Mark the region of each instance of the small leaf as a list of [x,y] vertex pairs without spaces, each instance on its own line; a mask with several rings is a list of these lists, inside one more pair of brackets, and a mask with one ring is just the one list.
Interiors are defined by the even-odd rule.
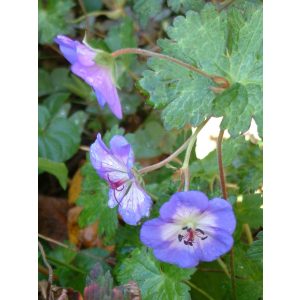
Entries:
[[45,171],[55,176],[58,180],[63,189],[66,189],[68,178],[68,170],[65,164],[64,163],[60,163],[46,159],[46,158],[39,157],[38,162],[39,171]]
[[[80,133],[76,125],[66,117],[65,112],[61,111],[61,113],[58,112],[59,116],[52,116],[47,108],[43,105],[39,105],[39,156],[50,159],[54,161],[61,162],[65,161],[71,157],[75,154],[80,144]],[[68,109],[66,106],[62,109]]]

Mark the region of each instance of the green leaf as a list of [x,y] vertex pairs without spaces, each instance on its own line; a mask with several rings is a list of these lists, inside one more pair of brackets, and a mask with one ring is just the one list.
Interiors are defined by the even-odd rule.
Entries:
[[45,70],[40,68],[38,70],[38,96],[43,96],[48,94],[51,93],[52,89],[52,86],[48,83],[51,82],[51,78],[49,73]]
[[71,34],[73,31],[72,27],[69,23],[70,19],[72,18],[71,9],[74,5],[74,2],[71,0],[48,0],[44,6],[45,1],[39,0],[38,4],[38,16],[39,38],[39,43],[44,44],[53,43],[53,39],[56,35],[61,34]]
[[237,299],[246,300],[256,300],[262,298],[262,281],[263,277],[262,270],[262,265],[252,260],[247,257],[247,250],[249,247],[240,243],[237,243],[234,248],[235,266],[235,270],[236,276],[240,277],[241,279],[237,281]]
[[77,127],[79,133],[80,131],[80,135],[83,132],[84,126],[88,118],[88,114],[86,112],[82,111],[78,111],[71,115],[71,116],[69,120],[75,124]]
[[[262,10],[260,9],[254,12],[248,22],[243,23],[241,21],[240,24],[243,24],[238,33],[238,40],[232,45],[232,52],[229,58],[229,62],[230,66],[228,70],[231,82],[239,82],[246,88],[248,96],[248,103],[243,112],[240,113],[240,120],[245,120],[238,125],[228,124],[229,132],[234,134],[237,132],[236,128],[239,127],[243,132],[249,128],[252,116],[254,118],[257,124],[260,136],[262,136],[262,58]],[[232,116],[237,112],[233,109],[231,112]]]
[[[150,102],[154,107],[163,109],[162,118],[166,129],[177,128],[181,128],[187,124],[196,126],[211,114],[211,104],[215,94],[208,88],[213,85],[210,80],[192,71],[186,69],[174,63],[157,58],[153,58],[148,61],[150,69],[144,72],[140,84],[150,95]],[[195,12],[189,11],[184,19],[182,16],[175,18],[173,27],[168,28],[167,33],[171,39],[159,40],[159,45],[165,53],[172,56],[203,69],[207,72],[216,73],[220,73],[218,65],[220,57],[222,57],[225,50],[226,42],[226,32],[224,28],[226,25],[223,15],[219,15],[214,8],[209,6],[208,8],[202,11],[201,16]]]
[[135,155],[136,159],[145,158],[150,158],[158,156],[165,153],[166,154],[170,153],[176,140],[176,135],[174,132],[170,133],[165,131],[163,127],[156,121],[150,121],[143,124],[143,128],[138,129],[135,133],[130,133],[125,136],[126,138],[133,148]]
[[105,181],[100,178],[89,161],[81,169],[81,173],[83,178],[80,195],[76,202],[79,206],[84,207],[79,217],[79,227],[85,227],[97,221],[99,222],[98,228],[100,235],[105,235],[105,239],[110,242],[114,238],[116,231],[118,227],[117,208],[112,208],[114,209],[108,207],[108,187]]
[[50,73],[43,69],[39,68],[38,73],[39,85],[38,89],[38,93],[39,97],[42,96],[57,92],[66,92],[70,81],[69,76],[69,70],[66,68],[56,68]]
[[149,20],[149,19],[154,17],[159,13],[161,12],[162,8],[162,0],[136,0],[134,3],[134,8],[133,6],[134,11],[139,19],[140,23],[144,29],[147,24]]
[[170,8],[175,12],[177,13],[181,10],[183,10],[185,12],[189,10],[197,11],[197,12],[201,10],[203,7],[205,3],[205,1],[201,0],[168,0],[167,3]]
[[117,279],[123,284],[124,284],[131,280],[136,282],[141,290],[143,300],[150,300],[154,299],[159,300],[179,300],[190,299],[189,290],[191,288],[181,281],[188,280],[195,270],[196,269],[184,269],[168,264],[158,262],[154,257],[150,251],[149,251],[144,247],[135,249],[128,258],[124,260],[117,270]]
[[70,94],[68,93],[54,93],[49,96],[44,100],[43,105],[45,105],[48,109],[50,114],[53,115],[59,114],[59,112],[61,109],[65,101],[69,98]]
[[60,163],[53,161],[40,157],[39,157],[38,161],[38,165],[39,171],[45,171],[55,176],[58,180],[63,189],[66,189],[68,178],[68,170],[65,164],[64,163]]
[[[132,19],[128,17],[124,17],[120,22],[120,23],[114,26],[110,27],[110,28],[106,37],[105,40],[106,43],[112,51],[114,51],[123,48],[137,48],[137,39],[135,35],[134,28],[134,24]],[[127,69],[128,67],[136,61],[135,55],[126,55],[122,57],[122,61]]]
[[260,231],[257,235],[257,240],[254,241],[250,247],[247,252],[247,256],[248,258],[261,264],[262,266],[263,262],[263,231]]
[[85,7],[87,11],[87,12],[91,12],[94,11],[99,10],[101,9],[103,5],[102,0],[96,0],[98,1],[92,0],[84,0],[83,2]]
[[[249,118],[245,118],[245,116],[243,113],[248,104],[248,94],[246,88],[242,85],[238,83],[234,83],[229,89],[225,90],[222,94],[217,96],[213,101],[212,106],[214,116],[219,117],[224,116],[220,126],[223,129],[230,128],[230,133],[232,136],[236,136],[245,131],[250,127]],[[251,121],[251,115],[250,118]]]
[[257,228],[263,225],[263,211],[261,207],[263,203],[263,199],[261,194],[256,194],[252,195],[243,195],[242,202],[236,202],[235,207],[235,211],[238,221],[238,223],[243,224],[248,224],[252,228]]
[[74,155],[78,149],[80,144],[80,133],[76,125],[65,116],[63,112],[58,116],[51,115],[47,107],[39,104],[39,120],[38,124],[39,134],[39,156],[55,161],[60,162],[66,161]]
[[[256,121],[260,135],[262,136],[262,13],[259,5],[252,15],[247,17],[241,11],[232,9],[218,13],[215,7],[208,3],[199,13],[188,11],[185,17],[181,16],[175,18],[173,25],[167,29],[168,39],[159,40],[158,44],[164,53],[181,60],[203,70],[208,74],[222,76],[227,79],[231,87],[216,97],[212,90],[213,82],[194,72],[170,62],[163,61],[158,58],[149,59],[148,65],[151,69],[144,72],[140,84],[150,95],[149,101],[155,108],[162,109],[162,118],[166,129],[181,128],[186,125],[196,126],[208,116],[224,116],[221,127],[229,130],[230,134],[234,136],[244,132],[249,128],[252,117]],[[223,101],[229,105],[222,106]]]

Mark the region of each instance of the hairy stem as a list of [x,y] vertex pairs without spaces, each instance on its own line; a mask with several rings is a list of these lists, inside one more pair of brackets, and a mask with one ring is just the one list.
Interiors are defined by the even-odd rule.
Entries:
[[157,163],[143,168],[138,171],[140,175],[141,174],[148,173],[158,169],[166,165],[171,161],[173,160],[187,148],[191,140],[196,137],[198,133],[203,127],[207,122],[209,119],[208,117],[208,119],[204,121],[200,124],[198,128],[201,127],[199,130],[197,129],[181,146],[173,153],[169,156],[163,160]]
[[112,57],[117,57],[126,54],[136,54],[149,57],[157,57],[177,64],[185,68],[195,72],[205,77],[210,79],[216,83],[223,87],[227,87],[229,86],[229,82],[223,77],[209,74],[198,68],[193,66],[173,57],[159,53],[146,50],[138,48],[123,48],[111,53]]
[[227,191],[225,179],[223,164],[222,157],[222,143],[224,132],[224,130],[220,130],[220,131],[217,142],[217,151],[218,163],[219,171],[220,183],[223,196],[223,198],[227,200],[228,196],[227,195]]
[[192,136],[188,144],[184,160],[183,164],[181,169],[184,177],[184,191],[188,191],[189,189],[190,179],[189,166],[189,162],[192,150],[195,143],[197,139],[197,136],[200,131],[205,125],[208,122],[209,118],[208,118],[200,124]]
[[[217,141],[217,151],[218,161],[219,173],[221,188],[223,196],[223,198],[227,200],[227,191],[225,177],[222,159],[222,139],[223,141],[224,130],[220,130],[220,132]],[[230,264],[231,278],[232,292],[232,296],[233,300],[237,300],[236,291],[236,281],[235,277],[234,260],[234,251],[233,246],[230,252]]]
[[191,282],[187,280],[182,281],[191,287],[196,290],[208,299],[210,300],[214,300],[215,299],[208,294],[208,293],[201,289]]

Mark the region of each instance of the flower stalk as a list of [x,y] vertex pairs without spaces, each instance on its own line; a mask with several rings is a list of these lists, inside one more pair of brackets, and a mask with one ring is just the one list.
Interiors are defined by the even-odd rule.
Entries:
[[189,159],[191,152],[193,146],[197,137],[197,135],[200,131],[203,128],[210,118],[208,118],[200,124],[197,128],[195,132],[172,154],[163,160],[157,163],[143,168],[139,170],[139,174],[143,174],[151,172],[160,168],[166,165],[171,161],[173,160],[184,151],[187,147],[189,148],[190,146],[190,150],[186,150],[190,153],[188,153],[188,157],[186,157],[184,162],[182,168],[187,165],[188,166]]
[[[217,141],[217,149],[218,163],[219,171],[220,183],[223,196],[223,199],[227,200],[228,197],[226,183],[223,165],[222,156],[222,143],[224,132],[224,130],[220,130],[220,132]],[[234,251],[233,246],[230,251],[230,264],[231,278],[232,292],[232,296],[233,300],[237,300],[236,291],[235,268],[234,270]]]
[[143,49],[137,48],[124,48],[115,51],[111,53],[111,57],[116,57],[127,54],[136,54],[149,57],[157,57],[177,64],[183,67],[199,74],[205,77],[210,79],[214,82],[222,87],[229,87],[229,83],[226,78],[220,76],[214,75],[209,74],[198,68],[192,65],[186,63],[180,60],[170,56],[163,54]]

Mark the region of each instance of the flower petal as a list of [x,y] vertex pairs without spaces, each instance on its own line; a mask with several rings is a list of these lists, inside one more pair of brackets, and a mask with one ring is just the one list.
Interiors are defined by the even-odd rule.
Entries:
[[[131,186],[127,190],[123,197],[120,201],[119,208],[119,212],[123,219],[127,224],[133,225],[137,225],[141,218],[145,216],[149,216],[151,205],[152,207],[152,201],[150,197],[146,193],[138,184],[136,181],[132,181]],[[117,198],[118,200],[118,195]]]
[[209,227],[213,229],[218,228],[223,230],[230,234],[234,232],[236,225],[236,219],[233,210],[232,205],[227,201],[221,198],[214,198],[208,202],[208,207],[206,211],[202,214],[198,223],[200,228],[204,230]]
[[100,106],[103,108],[106,103],[105,99],[102,94],[99,90],[95,90],[94,88],[94,91],[96,95],[96,97]]
[[77,58],[80,64],[84,65],[82,66],[87,66],[87,67],[95,65],[95,62],[92,60],[95,58],[96,54],[96,52],[90,49],[86,46],[76,41],[76,48]]
[[190,218],[194,214],[199,214],[204,211],[205,211],[208,206],[208,200],[207,196],[203,193],[198,191],[189,191],[187,192],[178,192],[172,195],[172,196],[168,202],[164,203],[160,210],[160,215],[162,219],[171,221],[172,220],[174,221],[178,219]]
[[232,236],[225,231],[220,229],[215,229],[217,230],[208,231],[204,232],[208,235],[208,238],[202,241],[203,240],[197,240],[197,251],[199,260],[209,262],[214,260],[228,252],[232,247],[234,242]]
[[110,150],[106,146],[103,142],[100,134],[98,134],[95,142],[91,145],[90,150],[90,156],[91,162],[93,166],[96,170],[99,175],[110,183],[114,183],[123,182],[129,180],[129,172],[126,165],[123,162],[118,156],[114,156]]
[[187,246],[182,243],[176,242],[176,246],[163,247],[155,248],[153,254],[154,252],[155,257],[164,262],[175,264],[180,267],[183,268],[190,268],[194,267],[199,264],[199,260],[198,255],[194,247],[190,246]]
[[108,70],[99,66],[95,64],[91,66],[85,66],[80,63],[74,63],[71,68],[72,72],[81,78],[94,88],[99,104],[103,106],[103,103],[107,103],[111,111],[120,119],[122,118],[122,110],[119,97],[116,88],[113,83],[111,76]]
[[178,227],[172,227],[172,224],[168,223],[159,218],[157,218],[147,221],[142,225],[140,233],[140,238],[143,243],[147,246],[153,248],[160,246],[167,243],[167,245],[171,243],[170,242],[165,236],[166,236],[166,229],[169,224],[168,236],[172,235],[170,236],[176,235],[178,231]]
[[115,156],[116,156],[120,157],[125,165],[127,165],[127,168],[130,169],[133,167],[134,161],[134,154],[131,146],[128,142],[123,136],[117,135],[111,139],[110,144],[111,150]]
[[76,45],[75,41],[74,41],[66,36],[60,35],[58,35],[54,40],[59,46],[60,50],[66,59],[72,64],[76,63],[77,60]]

